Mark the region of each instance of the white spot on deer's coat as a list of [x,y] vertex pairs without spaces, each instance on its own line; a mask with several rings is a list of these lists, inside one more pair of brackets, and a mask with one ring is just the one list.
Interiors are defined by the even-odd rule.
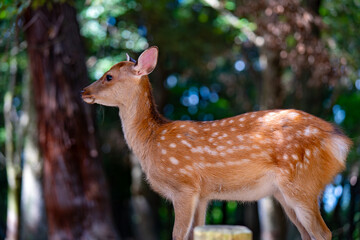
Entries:
[[185,168],[190,171],[193,171],[193,168],[191,166],[187,165],[186,164]]
[[217,126],[217,123],[213,123],[211,124],[213,127]]
[[311,153],[312,152],[308,149],[305,149],[305,153],[307,157],[310,157]]
[[223,137],[224,137],[224,138],[228,136],[229,135],[225,133],[221,136]]
[[249,116],[252,118],[254,118],[256,114],[254,113],[253,113]]
[[182,128],[183,128],[186,126],[184,125],[179,126]]
[[181,140],[181,143],[185,145],[190,148],[193,146],[188,142],[185,140]]
[[231,149],[227,149],[226,152],[232,154],[234,151]]
[[221,151],[220,156],[224,156],[223,157],[227,154],[223,152],[222,152]]
[[172,170],[172,169],[168,167],[167,170],[169,172],[173,171]]
[[319,130],[315,128],[311,127],[307,127],[304,131],[304,135],[306,136],[310,136],[311,134],[315,134],[319,132]]
[[165,149],[162,149],[161,152],[164,156],[167,152]]
[[177,165],[179,164],[179,162],[176,158],[172,157],[169,158],[169,159],[172,164]]
[[224,163],[222,162],[218,162],[214,165],[218,167],[223,167],[224,165]]
[[205,128],[204,131],[209,131],[211,129],[209,128]]
[[243,117],[238,120],[241,122],[242,122],[246,119]]
[[211,149],[210,148],[209,146],[205,146],[204,149],[204,151],[210,154],[211,155],[212,155],[216,156],[218,153],[218,152]]
[[287,160],[288,159],[288,155],[286,154],[284,154],[283,157],[284,160]]
[[294,119],[298,116],[299,116],[299,114],[295,112],[290,112],[288,115],[289,118]]
[[176,146],[176,144],[175,143],[171,143],[169,146],[172,148],[175,148]]
[[241,141],[245,140],[243,139],[245,138],[241,135],[238,135],[237,138]]
[[297,155],[295,154],[293,154],[291,155],[294,160],[298,160],[299,159]]
[[311,131],[310,132],[310,127],[307,127],[304,132],[304,133],[305,136],[309,136]]
[[195,148],[191,148],[191,152],[196,153],[196,152],[201,153],[203,153],[203,148],[200,146],[199,146]]
[[168,131],[166,129],[162,131],[162,134],[164,134]]
[[236,131],[236,128],[232,128],[234,127],[230,128],[230,131]]
[[223,146],[218,146],[216,149],[219,151],[221,151],[225,149],[225,147]]
[[291,162],[290,166],[292,170],[294,170],[294,166]]
[[229,122],[230,124],[234,122],[234,120],[230,120]]
[[277,118],[276,114],[277,115],[275,112],[271,112],[269,113],[265,115],[264,115],[263,119],[265,123],[269,123],[277,119]]
[[242,163],[247,163],[251,161],[248,159],[241,159],[241,160],[237,162]]
[[179,134],[176,135],[177,138],[181,138],[182,136]]
[[220,133],[218,132],[214,132],[214,134],[213,132],[211,136],[214,137],[218,135]]
[[302,162],[297,162],[296,167],[301,169],[303,167],[301,163]]
[[180,173],[186,175],[191,176],[185,169],[181,168],[179,171]]
[[165,136],[161,136],[160,138],[161,140],[165,140]]
[[192,127],[190,127],[189,130],[195,133],[198,133],[198,131]]
[[231,144],[232,146],[233,142],[232,140],[228,140],[227,142],[230,146]]

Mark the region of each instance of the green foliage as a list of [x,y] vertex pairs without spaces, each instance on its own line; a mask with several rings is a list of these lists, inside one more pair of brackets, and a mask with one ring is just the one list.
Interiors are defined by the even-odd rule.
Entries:
[[358,70],[358,66],[360,65],[360,53],[356,50],[360,48],[360,40],[358,37],[358,27],[360,24],[360,2],[356,0],[350,0],[346,1],[336,0],[335,1],[329,0],[325,0],[319,10],[324,22],[328,26],[328,30],[324,32],[324,36],[328,38],[333,51],[336,55],[344,57],[349,61],[349,65],[352,69],[353,73],[350,73],[354,80],[355,74]]

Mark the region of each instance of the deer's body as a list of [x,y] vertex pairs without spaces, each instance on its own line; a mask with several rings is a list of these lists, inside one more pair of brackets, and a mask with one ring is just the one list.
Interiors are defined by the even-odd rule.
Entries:
[[[150,54],[157,54],[157,49],[151,48],[149,56],[140,57],[138,66],[131,62],[123,62],[116,65],[108,72],[123,71],[119,78],[125,80],[134,73],[131,89],[126,88],[126,83],[122,82],[123,90],[117,88],[115,84],[102,79],[85,89],[84,100],[90,103],[96,102],[101,104],[119,107],[125,138],[129,146],[137,156],[152,188],[173,203],[175,211],[175,224],[173,234],[174,239],[186,239],[191,236],[192,227],[204,224],[207,204],[211,199],[223,200],[254,201],[266,196],[274,196],[284,208],[287,214],[300,231],[303,239],[331,239],[331,234],[321,217],[318,205],[318,197],[323,189],[344,167],[349,147],[351,143],[349,139],[329,123],[304,112],[296,110],[273,110],[248,113],[225,119],[206,122],[182,121],[167,121],[157,111],[153,100],[150,83],[147,77],[149,70],[139,74],[140,70],[147,67],[146,63],[155,57]],[[107,92],[100,88],[114,88]],[[148,69],[155,67],[156,61]]]

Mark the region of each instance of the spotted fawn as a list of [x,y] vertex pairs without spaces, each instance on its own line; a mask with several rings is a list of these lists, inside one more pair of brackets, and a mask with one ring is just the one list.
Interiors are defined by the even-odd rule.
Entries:
[[303,239],[331,239],[331,233],[320,215],[318,198],[325,186],[344,168],[351,141],[338,128],[327,122],[309,114],[298,110],[273,110],[252,112],[216,121],[169,121],[159,114],[154,103],[151,86],[147,75],[153,71],[157,64],[158,47],[150,47],[141,54],[137,62],[128,56],[127,60],[114,65],[100,79],[84,89],[82,93],[83,100],[90,104],[96,103],[107,106],[118,107],[124,133],[127,144],[139,159],[148,181],[153,189],[173,203],[175,214],[175,222],[173,232],[173,239],[179,240],[192,238],[192,231],[195,226],[204,225],[207,206],[210,200],[256,201],[266,196],[274,196],[282,206],[288,216],[298,229]]

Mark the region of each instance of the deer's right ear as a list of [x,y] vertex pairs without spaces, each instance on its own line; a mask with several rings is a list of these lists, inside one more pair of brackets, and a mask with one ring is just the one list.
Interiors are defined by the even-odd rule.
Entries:
[[158,53],[158,47],[154,46],[153,46],[144,51],[140,56],[138,60],[136,65],[134,67],[135,72],[136,70],[136,75],[141,76],[150,74],[155,68],[157,63]]

